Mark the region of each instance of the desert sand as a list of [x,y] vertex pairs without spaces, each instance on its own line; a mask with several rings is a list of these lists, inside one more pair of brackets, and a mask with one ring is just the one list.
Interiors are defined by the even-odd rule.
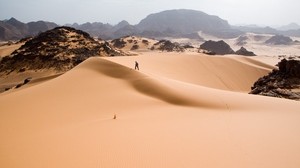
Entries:
[[[116,167],[121,168],[180,168],[184,167],[229,168],[298,168],[300,164],[300,104],[296,101],[246,94],[255,80],[273,70],[274,66],[251,58],[235,56],[207,56],[202,54],[145,52],[138,56],[105,58],[95,57],[87,60],[68,72],[58,77],[39,84],[30,84],[26,87],[0,94],[0,167],[11,168],[39,168],[44,167],[67,168],[111,168]],[[134,61],[139,61],[140,71],[134,70]]]
[[12,52],[21,47],[24,43],[17,43],[19,44],[15,44],[7,45],[8,44],[1,46],[0,47],[0,58],[6,56],[10,55]]

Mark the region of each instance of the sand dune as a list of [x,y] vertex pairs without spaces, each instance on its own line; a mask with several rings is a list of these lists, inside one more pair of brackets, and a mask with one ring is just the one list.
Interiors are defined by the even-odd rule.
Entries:
[[[245,94],[239,92],[245,92],[254,78],[269,72],[272,67],[266,64],[246,58],[236,57],[208,57],[201,55],[167,54],[149,55],[145,54],[137,57],[91,58],[65,74],[41,84],[0,95],[0,167],[36,168],[45,167],[67,168],[82,167],[121,167],[126,168],[141,167],[203,167],[216,168],[220,167],[279,168],[286,167],[297,168],[300,164],[300,136],[299,132],[300,124],[299,102]],[[141,71],[136,71],[131,68],[135,60],[139,60]],[[116,113],[117,119],[112,119]]]
[[141,71],[145,73],[176,80],[199,85],[218,89],[245,92],[249,92],[252,85],[258,78],[269,73],[274,67],[246,57],[240,56],[216,56],[212,57],[204,54],[190,53],[191,54],[173,53],[157,53],[151,52],[135,58],[127,57],[111,57],[106,59],[114,61],[129,67],[133,67],[133,59],[137,60],[140,64]]

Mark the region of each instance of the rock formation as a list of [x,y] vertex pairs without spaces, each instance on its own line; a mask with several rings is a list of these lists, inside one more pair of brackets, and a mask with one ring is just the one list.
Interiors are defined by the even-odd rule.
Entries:
[[216,54],[218,55],[233,54],[235,53],[231,47],[226,43],[223,40],[219,41],[214,41],[210,40],[208,41],[207,41],[200,45],[200,49],[208,51],[208,53],[212,53],[210,55]]
[[92,38],[85,32],[68,27],[57,27],[57,28],[47,31],[28,41],[22,46],[18,50],[14,51],[11,55],[3,58],[0,63],[0,73],[4,73],[8,74],[14,71],[19,72],[23,72],[26,70],[53,69],[57,71],[64,71],[68,70],[88,58],[94,56],[109,56],[122,55],[122,53],[118,51],[113,49],[108,43],[100,43]]
[[153,47],[152,48],[152,49],[156,49],[161,51],[174,52],[172,51],[178,52],[182,52],[186,49],[184,47],[177,43],[172,43],[171,41],[167,40],[160,40],[159,42],[155,43]]
[[293,40],[289,37],[281,35],[276,35],[272,37],[265,42],[266,44],[279,45],[289,45],[293,43]]
[[270,74],[259,79],[255,82],[253,88],[252,86],[251,90],[250,94],[255,94],[274,97],[284,98],[296,100],[300,100],[300,61],[298,60],[289,60],[283,59],[282,61],[278,63],[278,65],[279,69],[277,69],[273,70]]
[[257,55],[252,52],[247,50],[246,48],[242,47],[240,49],[235,52],[235,54],[239,55],[250,56],[255,56]]

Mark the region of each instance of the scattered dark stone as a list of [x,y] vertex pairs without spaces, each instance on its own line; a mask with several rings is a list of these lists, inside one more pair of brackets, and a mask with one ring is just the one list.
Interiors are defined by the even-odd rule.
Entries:
[[242,47],[237,51],[234,53],[238,55],[251,56],[257,56],[252,52],[247,50],[246,48]]
[[16,87],[17,88],[21,88],[19,87],[23,86],[23,83],[19,83],[21,84],[17,84]]
[[223,40],[219,41],[216,42],[216,41],[209,40],[204,43],[200,45],[200,49],[206,50],[216,54],[218,55],[233,54],[235,53],[231,47],[226,43]]
[[113,46],[117,48],[121,48],[125,47],[126,43],[123,39],[114,39],[116,40],[112,40],[112,42]]
[[142,43],[148,45],[149,43],[149,41],[144,39],[143,41],[142,39]]
[[139,45],[136,45],[136,44],[132,46],[131,49],[132,50],[137,50],[139,47]]
[[26,78],[23,83],[24,84],[26,84],[30,82],[32,78],[30,77],[28,78]]
[[160,40],[160,41],[154,44],[154,46],[159,46],[158,49],[158,50],[170,52],[176,51],[177,52],[183,52],[184,50],[184,48],[177,43],[172,43],[171,41],[167,40]]
[[296,100],[300,100],[300,91],[296,91],[300,89],[300,61],[298,60],[289,60],[283,59],[282,61],[278,63],[278,65],[279,69],[275,69],[269,74],[257,80],[251,88],[251,90],[250,94],[255,94],[267,96],[268,96],[291,99]]
[[26,68],[22,68],[17,72],[21,73],[26,71]]

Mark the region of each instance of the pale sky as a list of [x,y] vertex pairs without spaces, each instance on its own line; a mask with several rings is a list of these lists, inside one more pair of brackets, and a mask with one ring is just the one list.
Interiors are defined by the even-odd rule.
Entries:
[[285,25],[294,22],[300,24],[300,12],[299,8],[300,4],[300,0],[0,0],[0,20],[8,19],[14,17],[23,22],[35,21],[42,20],[55,22],[62,25],[68,23],[102,22],[105,23],[116,24],[124,19],[131,24],[136,24],[148,15],[150,14],[172,9],[190,9],[202,11],[211,15],[216,15],[223,19],[227,20],[231,25],[244,24],[254,24],[266,26],[270,26]]

